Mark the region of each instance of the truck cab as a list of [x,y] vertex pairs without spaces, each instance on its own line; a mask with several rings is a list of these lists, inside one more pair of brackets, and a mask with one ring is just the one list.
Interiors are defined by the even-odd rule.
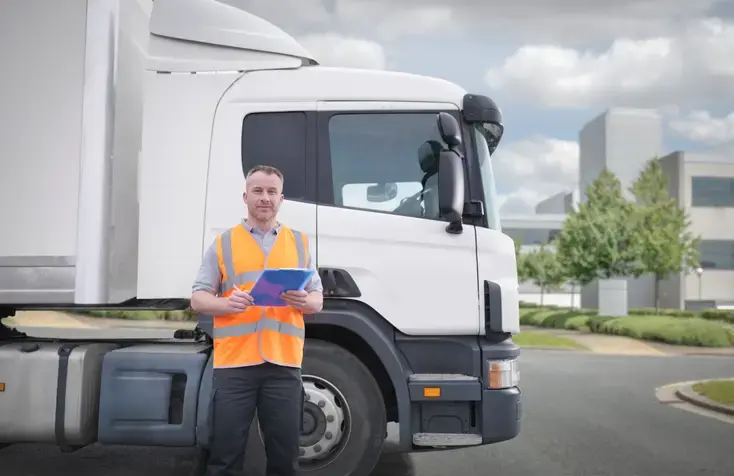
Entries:
[[[64,158],[80,166],[80,183],[65,199],[79,209],[64,274],[66,293],[59,292],[59,276],[40,272],[26,287],[28,267],[53,268],[50,246],[36,239],[38,250],[24,249],[25,230],[14,228],[0,239],[0,252],[8,265],[0,268],[0,284],[20,280],[0,291],[0,306],[8,315],[17,310],[185,307],[203,253],[219,233],[237,224],[245,211],[241,198],[246,170],[257,164],[275,165],[285,176],[280,222],[307,235],[324,285],[324,311],[306,318],[302,466],[317,475],[368,474],[383,451],[388,422],[398,423],[397,451],[409,452],[491,444],[515,438],[520,429],[519,348],[511,340],[519,330],[518,289],[514,242],[501,231],[491,158],[503,135],[502,113],[490,97],[470,93],[449,81],[407,73],[326,67],[282,30],[240,9],[211,0],[135,0],[115,8],[117,48],[96,57],[116,67],[114,80],[90,76],[91,94],[108,97],[114,106],[110,111],[87,105],[79,156]],[[206,336],[212,320],[204,315],[191,342],[105,340],[105,347],[89,354],[100,360],[83,382],[66,381],[66,388],[92,384],[93,431],[76,439],[78,447],[91,443],[163,446],[197,446],[206,450],[211,396],[211,345]],[[254,424],[249,459],[262,472],[263,443]],[[23,395],[0,394],[0,410],[21,407]],[[96,118],[111,117],[98,133],[116,138],[107,142],[91,135]],[[14,346],[33,370],[33,353],[22,350],[31,337]],[[84,340],[58,358],[99,341]],[[18,173],[14,178],[33,188],[30,176]],[[0,442],[15,442],[12,435],[0,429]],[[47,438],[59,444],[57,427]],[[0,341],[0,371],[5,364]]]

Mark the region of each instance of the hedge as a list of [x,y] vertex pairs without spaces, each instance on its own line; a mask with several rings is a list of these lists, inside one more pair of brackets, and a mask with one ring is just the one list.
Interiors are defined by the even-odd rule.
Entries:
[[[707,320],[718,321],[723,321],[730,324],[734,324],[734,309],[709,309],[697,311],[673,309],[637,308],[628,309],[628,315],[641,316],[663,316],[689,318],[696,317]],[[560,306],[550,305],[541,306],[535,303],[521,302],[520,309],[568,309]],[[596,310],[589,310],[587,311],[596,314]]]
[[657,311],[653,308],[639,308],[637,309],[632,309],[627,313],[633,315],[659,315],[673,317],[680,317],[689,318],[696,317],[707,320],[719,321],[723,321],[734,325],[734,310],[724,309],[708,309],[699,311],[668,309],[660,309]]
[[599,316],[596,310],[530,306],[521,308],[520,323],[524,325],[558,329],[579,330],[602,334],[619,335],[640,339],[663,342],[668,344],[707,347],[727,347],[734,346],[734,330],[719,320],[706,319],[701,317],[691,317],[664,315],[653,315],[644,313],[634,314],[625,317]]

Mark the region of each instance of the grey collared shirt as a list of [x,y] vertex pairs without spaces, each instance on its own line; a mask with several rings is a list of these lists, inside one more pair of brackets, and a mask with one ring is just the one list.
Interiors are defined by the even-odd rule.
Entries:
[[[191,292],[202,291],[208,291],[218,296],[222,277],[219,265],[215,241],[207,249],[204,254],[203,259]],[[242,220],[242,224],[250,233],[262,248],[267,256],[271,250],[277,236],[281,229],[280,224],[266,233],[259,229],[248,225],[246,220]],[[317,291],[323,291],[323,286],[315,264],[314,260],[310,258],[308,266],[314,273],[304,289],[308,292]]]

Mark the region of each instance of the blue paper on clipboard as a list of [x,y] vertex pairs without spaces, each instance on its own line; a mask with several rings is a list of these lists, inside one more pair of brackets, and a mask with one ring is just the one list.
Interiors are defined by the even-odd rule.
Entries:
[[280,269],[264,269],[260,276],[249,293],[253,298],[254,302],[253,306],[283,307],[287,306],[284,301],[280,298],[280,294],[287,291],[298,290],[303,290],[314,272],[308,269],[294,268],[282,268]]

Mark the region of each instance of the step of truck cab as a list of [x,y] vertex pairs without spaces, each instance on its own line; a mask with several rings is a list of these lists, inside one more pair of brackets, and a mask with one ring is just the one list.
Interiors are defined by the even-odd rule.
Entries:
[[413,445],[421,447],[453,447],[476,446],[482,444],[482,436],[478,434],[466,434],[444,433],[417,433],[413,435]]
[[413,374],[408,377],[409,394],[411,401],[411,422],[412,442],[415,447],[458,447],[482,445],[481,426],[481,416],[482,384],[477,377],[460,374]]

